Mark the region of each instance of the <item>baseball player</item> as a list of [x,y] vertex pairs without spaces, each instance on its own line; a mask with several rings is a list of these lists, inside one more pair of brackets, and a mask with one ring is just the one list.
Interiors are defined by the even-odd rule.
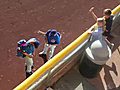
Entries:
[[[38,32],[40,35],[44,35],[45,41],[47,43],[45,43],[43,51],[39,53],[39,56],[43,58],[44,59],[44,63],[45,63],[53,57],[54,51],[57,45],[60,44],[61,36],[59,32],[57,30],[53,29],[50,29],[46,32],[38,31]],[[47,59],[47,53],[49,49],[49,54]]]
[[35,55],[35,48],[39,48],[37,47],[41,44],[40,43],[36,38],[32,38],[27,41],[23,43],[25,44],[21,44],[21,46],[19,48],[18,53],[17,51],[18,55],[16,55],[25,59],[25,64],[26,70],[25,68],[26,74],[26,78],[28,78],[31,74],[32,76],[33,71],[32,73],[33,65],[33,59]]

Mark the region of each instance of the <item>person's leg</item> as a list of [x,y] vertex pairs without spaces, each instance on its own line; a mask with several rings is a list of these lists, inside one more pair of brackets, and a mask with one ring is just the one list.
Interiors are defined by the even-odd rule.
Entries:
[[33,71],[32,73],[33,63],[33,59],[28,57],[25,57],[26,70],[26,78],[28,78],[31,74],[32,76]]
[[43,58],[44,62],[45,63],[46,63],[48,59],[47,58],[47,53],[49,48],[49,44],[45,44],[44,47],[43,51],[39,53],[39,56]]
[[50,49],[48,59],[49,60],[52,58],[56,47],[56,45],[50,45]]
[[47,54],[47,52],[49,48],[49,44],[45,44],[44,47],[43,51],[39,53],[43,54]]

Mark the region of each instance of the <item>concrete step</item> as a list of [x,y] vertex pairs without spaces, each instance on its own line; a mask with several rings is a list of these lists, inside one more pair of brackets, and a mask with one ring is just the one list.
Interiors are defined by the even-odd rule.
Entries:
[[81,75],[77,69],[74,68],[72,69],[64,76],[55,84],[54,89],[55,90],[96,90],[96,89],[93,85],[92,87],[92,83],[91,85],[87,80],[87,79],[82,76]]

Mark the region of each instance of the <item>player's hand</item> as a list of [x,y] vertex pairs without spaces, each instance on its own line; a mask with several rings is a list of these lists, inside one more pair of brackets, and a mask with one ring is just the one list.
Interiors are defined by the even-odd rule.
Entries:
[[37,33],[41,35],[45,35],[45,32],[39,30]]
[[92,34],[92,31],[90,30],[86,31],[89,33],[87,34]]
[[93,12],[94,8],[95,7],[91,7],[89,11],[89,12]]
[[29,55],[30,58],[33,58],[35,56],[33,55]]
[[39,34],[41,34],[41,32],[39,31],[36,32]]

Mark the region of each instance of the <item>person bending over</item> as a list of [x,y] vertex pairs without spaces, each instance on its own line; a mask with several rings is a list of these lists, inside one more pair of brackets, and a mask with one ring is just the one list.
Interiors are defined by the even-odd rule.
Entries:
[[[40,35],[44,35],[44,38],[45,38],[45,45],[44,45],[44,48],[43,51],[39,53],[39,56],[43,58],[45,64],[49,60],[53,57],[54,52],[57,45],[59,45],[60,44],[61,36],[60,33],[56,30],[55,29],[50,29],[47,32],[38,31],[38,32]],[[48,58],[47,58],[47,52],[48,52],[48,50],[49,50]],[[50,49],[50,50],[49,49]]]

